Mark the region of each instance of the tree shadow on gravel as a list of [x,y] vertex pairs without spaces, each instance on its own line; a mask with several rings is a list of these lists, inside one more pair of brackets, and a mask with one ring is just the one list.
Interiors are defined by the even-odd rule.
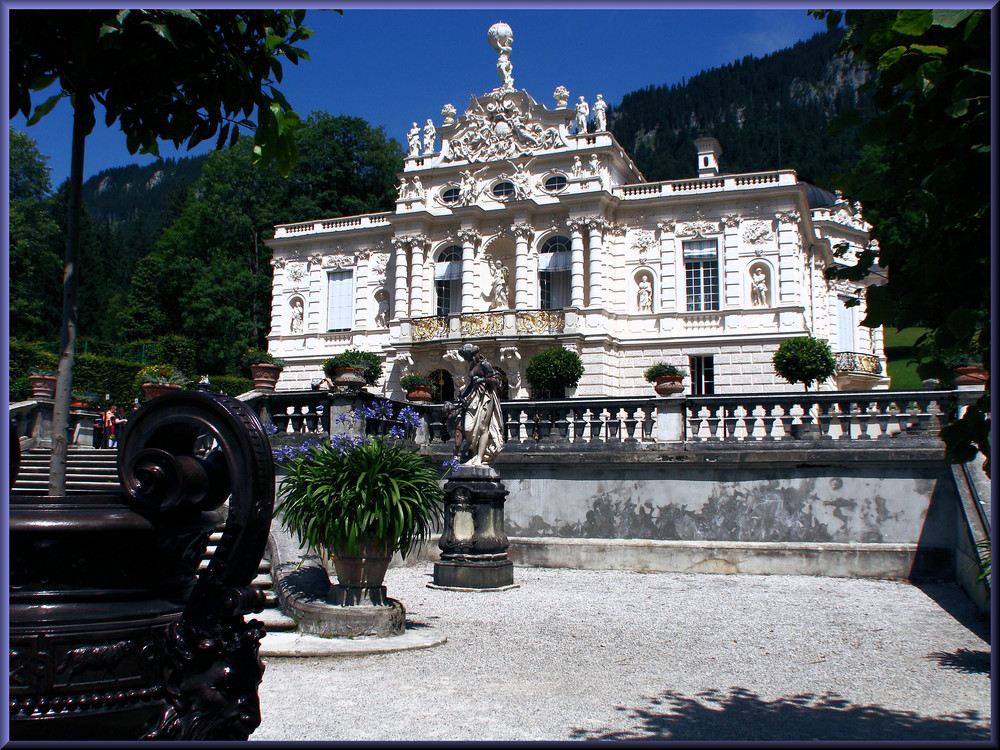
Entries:
[[984,651],[974,651],[963,647],[953,653],[941,652],[930,653],[926,658],[936,660],[940,666],[968,674],[991,674],[991,653]]
[[735,687],[727,691],[707,690],[690,697],[668,689],[643,708],[615,707],[637,723],[629,730],[573,729],[570,736],[574,739],[617,740],[735,741],[801,741],[816,740],[839,741],[985,741],[990,739],[989,719],[974,711],[963,712],[957,715],[923,716],[913,712],[893,710],[877,705],[856,705],[833,693],[820,695],[804,694],[767,701],[747,689]]

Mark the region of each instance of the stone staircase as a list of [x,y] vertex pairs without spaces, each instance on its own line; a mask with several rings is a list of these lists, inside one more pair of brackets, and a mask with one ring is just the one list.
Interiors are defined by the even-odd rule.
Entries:
[[[67,452],[67,467],[66,484],[67,490],[104,490],[119,486],[117,467],[117,450],[70,447]],[[297,627],[294,619],[280,612],[273,586],[270,560],[265,557],[261,562],[253,584],[261,587],[265,592],[267,604],[263,612],[247,616],[246,620],[257,619],[263,623],[267,633],[294,631]],[[51,450],[35,448],[22,453],[20,467],[13,491],[47,492]],[[205,569],[222,535],[221,527],[212,534],[199,570]]]

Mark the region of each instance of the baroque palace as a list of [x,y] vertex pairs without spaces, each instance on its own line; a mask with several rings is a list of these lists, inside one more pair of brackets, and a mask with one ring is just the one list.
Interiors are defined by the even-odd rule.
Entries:
[[606,127],[606,106],[600,94],[591,102],[558,86],[551,110],[514,88],[511,61],[512,32],[506,24],[495,24],[487,37],[497,53],[501,86],[471,101],[463,114],[445,104],[441,124],[412,125],[395,211],[276,226],[271,245],[274,265],[270,351],[287,362],[278,389],[303,389],[322,376],[323,360],[352,347],[384,357],[383,394],[401,398],[400,377],[411,372],[433,377],[447,399],[466,381],[467,364],[456,352],[463,343],[476,343],[505,379],[505,398],[531,397],[524,370],[532,354],[553,347],[566,347],[581,355],[586,371],[572,395],[589,397],[650,395],[643,370],[661,360],[682,367],[688,394],[775,392],[791,388],[773,371],[772,354],[786,338],[811,336],[828,341],[837,356],[837,373],[822,389],[887,389],[882,331],[859,326],[865,312],[862,285],[885,282],[882,272],[860,283],[827,282],[822,271],[831,263],[848,262],[872,241],[858,204],[798,180],[794,169],[729,175],[721,170],[722,145],[712,136],[695,139],[690,157],[698,164],[698,178],[648,183]]

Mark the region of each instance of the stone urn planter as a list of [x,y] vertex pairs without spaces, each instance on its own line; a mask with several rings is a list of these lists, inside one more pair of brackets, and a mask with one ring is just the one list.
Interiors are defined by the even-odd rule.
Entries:
[[283,369],[281,366],[267,363],[257,363],[249,366],[251,377],[253,381],[255,390],[274,391],[276,383]]
[[335,385],[352,390],[360,390],[365,384],[364,370],[362,368],[348,367],[336,367],[334,370],[334,376],[333,381]]
[[656,393],[661,396],[665,396],[683,392],[683,376],[679,375],[662,375],[657,377],[653,386]]
[[32,396],[36,398],[53,399],[57,382],[57,376],[41,375],[30,375],[29,379],[32,389]]
[[147,401],[163,394],[175,391],[182,390],[180,385],[161,383],[143,383],[142,386],[145,398]]

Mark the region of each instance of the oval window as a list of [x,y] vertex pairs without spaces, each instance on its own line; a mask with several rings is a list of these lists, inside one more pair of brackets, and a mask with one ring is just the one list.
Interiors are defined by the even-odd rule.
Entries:
[[509,197],[514,194],[515,189],[513,183],[508,181],[502,181],[495,184],[492,189],[492,194],[499,199],[504,199]]
[[567,184],[567,178],[563,175],[554,175],[545,180],[544,186],[546,190],[550,192],[556,192],[565,188]]

